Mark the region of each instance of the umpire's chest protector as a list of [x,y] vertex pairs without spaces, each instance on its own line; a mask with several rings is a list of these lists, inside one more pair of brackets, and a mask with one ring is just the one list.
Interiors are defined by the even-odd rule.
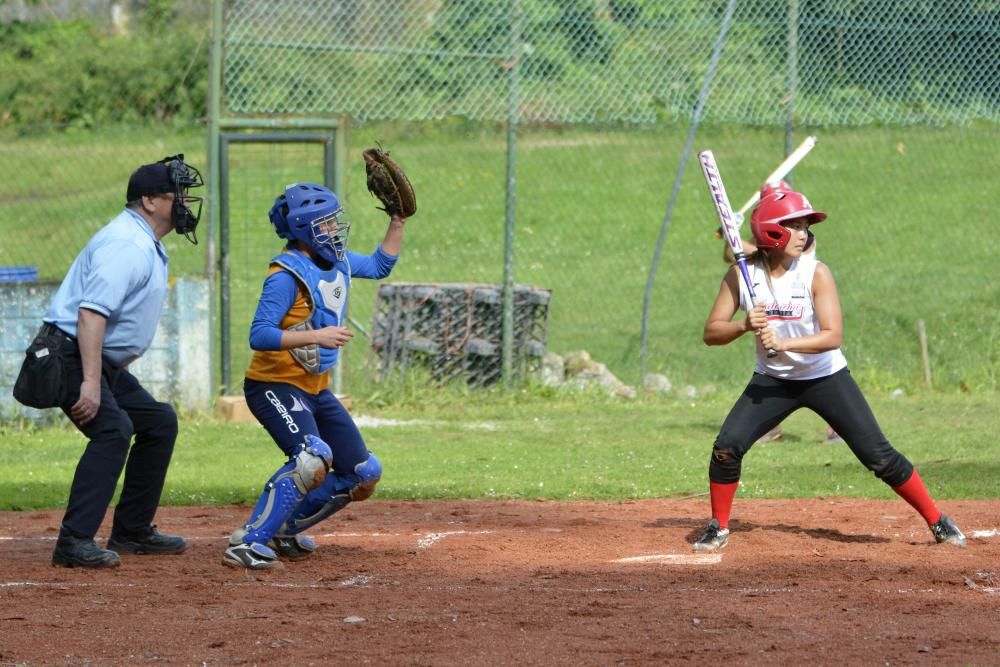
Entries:
[[[271,261],[292,273],[310,294],[312,312],[308,321],[312,329],[318,329],[341,325],[347,305],[350,282],[350,273],[341,268],[342,262],[324,271],[308,258],[295,249],[276,255]],[[319,348],[319,369],[308,368],[311,373],[323,373],[335,364],[338,356],[338,349]]]

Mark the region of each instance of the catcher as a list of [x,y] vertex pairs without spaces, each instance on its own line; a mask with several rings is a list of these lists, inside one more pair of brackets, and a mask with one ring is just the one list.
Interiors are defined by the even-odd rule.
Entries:
[[[287,458],[268,481],[246,524],[233,533],[223,556],[224,565],[254,569],[270,569],[279,557],[294,560],[309,556],[316,548],[315,541],[302,533],[352,502],[370,498],[381,476],[381,463],[368,448],[352,417],[329,388],[331,368],[337,363],[339,350],[351,340],[353,334],[344,324],[351,278],[383,279],[391,273],[401,250],[406,217],[415,211],[415,198],[406,180],[408,200],[400,200],[397,182],[391,181],[392,189],[375,191],[389,215],[388,228],[380,245],[369,256],[347,251],[349,229],[337,194],[315,182],[288,185],[268,213],[277,235],[287,241],[286,248],[272,259],[248,338],[254,352],[245,378],[244,391],[248,407]],[[389,187],[381,179],[392,175],[375,178],[376,187]],[[406,178],[397,165],[397,177]]]

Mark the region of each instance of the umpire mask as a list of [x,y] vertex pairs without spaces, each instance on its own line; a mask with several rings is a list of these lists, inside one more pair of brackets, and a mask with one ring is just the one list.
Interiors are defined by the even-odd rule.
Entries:
[[200,219],[202,208],[203,197],[191,196],[188,192],[189,188],[199,187],[205,185],[200,172],[192,166],[184,162],[184,154],[169,156],[159,161],[167,166],[170,181],[173,187],[174,197],[171,214],[171,218],[176,232],[183,235],[192,243],[198,245],[195,231]]

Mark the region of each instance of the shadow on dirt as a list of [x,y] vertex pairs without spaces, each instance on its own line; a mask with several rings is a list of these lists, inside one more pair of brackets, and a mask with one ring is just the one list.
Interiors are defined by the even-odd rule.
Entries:
[[[742,520],[735,520],[730,523],[730,529],[734,532],[748,532],[754,530],[764,530],[803,535],[817,539],[845,543],[865,543],[874,544],[891,542],[889,538],[872,535],[854,534],[846,534],[834,529],[822,528],[810,528],[796,525],[784,524],[768,524]],[[691,531],[687,537],[692,542],[698,539],[707,523],[707,519],[694,519],[682,517],[661,518],[644,524],[644,528],[687,528]]]

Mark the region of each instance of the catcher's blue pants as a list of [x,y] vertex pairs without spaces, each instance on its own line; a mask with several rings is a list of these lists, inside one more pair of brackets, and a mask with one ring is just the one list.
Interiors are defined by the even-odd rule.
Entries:
[[[100,407],[94,419],[84,425],[73,423],[89,440],[76,469],[62,526],[63,531],[80,538],[94,538],[112,500],[119,477],[124,469],[123,487],[115,510],[112,533],[125,534],[150,527],[155,516],[178,432],[178,417],[170,404],[156,401],[127,369],[113,367],[105,361],[102,366]],[[71,407],[79,398],[79,388],[82,381],[82,364],[78,347],[63,356],[69,394],[61,409],[72,420]]]
[[368,458],[368,451],[360,432],[350,415],[333,393],[327,389],[315,395],[304,391],[291,384],[263,382],[246,379],[244,383],[244,392],[248,407],[286,456],[291,457],[297,454],[306,434],[311,434],[320,438],[330,446],[333,456],[332,471],[349,473]]
[[717,483],[731,483],[740,480],[742,458],[759,438],[779,424],[792,413],[802,407],[809,408],[823,418],[840,435],[856,457],[880,479],[895,488],[905,483],[912,475],[913,466],[902,454],[895,450],[883,433],[863,394],[848,370],[844,369],[825,377],[809,380],[786,380],[755,373],[727,416],[715,441],[709,471],[710,480]]

